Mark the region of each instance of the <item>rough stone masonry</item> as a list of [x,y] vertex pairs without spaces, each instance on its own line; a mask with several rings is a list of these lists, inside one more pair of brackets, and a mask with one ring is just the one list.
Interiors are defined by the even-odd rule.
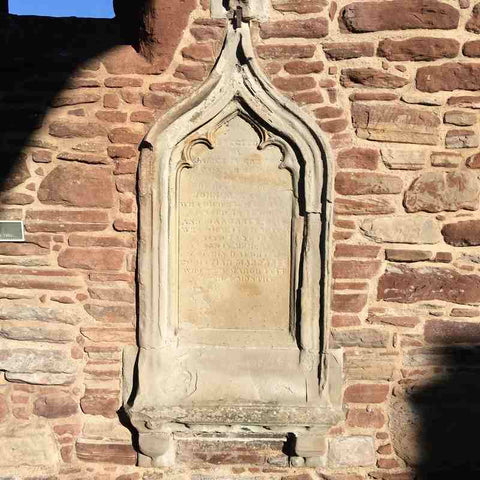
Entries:
[[[270,21],[251,25],[257,57],[274,86],[312,115],[335,156],[333,244],[327,250],[333,261],[330,330],[333,344],[344,349],[344,406],[347,418],[328,432],[324,466],[308,467],[297,461],[290,464],[278,438],[201,438],[178,440],[178,464],[173,470],[136,468],[136,442],[121,411],[122,349],[136,343],[136,285],[137,173],[140,143],[153,124],[182,99],[192,96],[208,75],[224,41],[225,21],[211,19],[206,0],[153,0],[142,14],[117,4],[118,20],[56,19],[1,15],[0,37],[9,55],[2,56],[0,148],[3,166],[0,219],[25,221],[26,242],[0,244],[0,475],[5,478],[131,480],[149,479],[410,480],[425,466],[428,434],[423,413],[436,410],[441,398],[445,445],[468,444],[461,435],[446,438],[451,416],[479,387],[446,395],[449,382],[468,373],[471,385],[479,384],[476,348],[480,343],[480,217],[479,209],[480,5],[466,0],[271,0]],[[478,425],[478,415],[472,412],[460,417],[468,427]],[[449,468],[448,454],[442,451],[443,467]],[[461,466],[476,460],[465,457]]]

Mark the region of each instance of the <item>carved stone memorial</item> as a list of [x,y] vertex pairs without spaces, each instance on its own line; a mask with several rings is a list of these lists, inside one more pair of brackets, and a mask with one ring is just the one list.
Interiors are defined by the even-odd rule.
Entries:
[[203,432],[214,434],[242,432],[292,434],[296,438],[295,455],[320,464],[323,453],[322,439],[326,430],[341,419],[341,352],[328,348],[330,181],[329,153],[313,120],[275,90],[257,66],[251,46],[248,21],[229,26],[223,52],[206,84],[191,98],[177,107],[151,130],[143,145],[139,188],[140,200],[139,279],[139,348],[125,354],[125,408],[139,433],[140,465],[169,466],[175,461],[175,436]]

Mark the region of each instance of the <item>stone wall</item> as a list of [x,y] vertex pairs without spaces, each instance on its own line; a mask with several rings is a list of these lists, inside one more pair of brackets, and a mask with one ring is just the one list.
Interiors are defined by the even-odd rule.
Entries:
[[280,438],[180,438],[177,468],[167,471],[136,468],[136,440],[121,409],[122,348],[136,343],[135,279],[137,214],[136,183],[139,144],[155,120],[196,89],[207,76],[222,46],[224,22],[210,19],[206,0],[179,2],[172,15],[170,0],[158,0],[158,11],[169,11],[167,26],[150,29],[142,49],[148,60],[123,42],[123,29],[115,21],[37,18],[4,16],[0,35],[10,54],[2,60],[1,91],[2,131],[0,135],[3,176],[0,219],[23,219],[26,227],[26,243],[0,243],[0,475],[14,478],[127,480],[236,478],[294,480],[407,480],[430,468],[470,465],[478,457],[467,437],[480,423],[475,407],[479,364],[475,345],[480,344],[480,282],[479,147],[480,65],[480,7],[467,0],[381,0],[377,1],[272,0],[271,21],[253,28],[257,55],[274,85],[306,109],[318,123],[335,156],[334,242],[328,254],[333,256],[332,344],[345,349],[345,422],[333,428],[325,446],[325,467],[289,466]]

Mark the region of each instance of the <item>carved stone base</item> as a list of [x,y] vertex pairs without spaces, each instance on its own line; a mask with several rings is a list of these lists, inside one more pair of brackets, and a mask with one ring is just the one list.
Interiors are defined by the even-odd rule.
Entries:
[[325,466],[327,449],[326,436],[326,431],[317,431],[319,432],[297,434],[295,437],[294,449],[296,456],[291,458],[292,465],[301,464],[310,467],[320,467]]
[[175,462],[175,443],[172,434],[167,432],[158,432],[154,433],[140,433],[139,438],[139,446],[141,454],[139,456],[139,466],[144,467],[166,467],[173,466]]

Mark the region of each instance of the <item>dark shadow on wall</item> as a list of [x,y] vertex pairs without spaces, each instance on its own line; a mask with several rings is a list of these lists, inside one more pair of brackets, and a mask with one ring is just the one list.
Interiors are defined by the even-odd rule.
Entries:
[[427,384],[413,386],[408,389],[407,396],[415,424],[416,438],[412,439],[417,445],[417,479],[440,480],[480,480],[480,346],[452,346],[432,349],[430,352],[440,370],[445,370]]
[[[137,40],[139,36],[140,20],[145,0],[131,1],[117,0],[115,7],[117,17],[113,19],[61,18],[0,14],[0,43],[2,50],[0,69],[0,194],[7,192],[28,180],[29,172],[25,165],[26,156],[24,152],[26,147],[33,147],[36,152],[50,152],[49,143],[56,143],[42,131],[42,135],[37,134],[44,124],[46,114],[52,109],[62,105],[64,115],[81,120],[82,116],[82,105],[65,105],[58,102],[59,95],[66,92],[82,94],[95,93],[99,85],[94,74],[99,67],[98,57],[117,46],[131,45],[138,50]],[[132,444],[138,449],[136,432],[121,408],[118,413],[119,421],[132,432]],[[9,201],[2,199],[4,205]]]
[[[24,156],[22,152],[27,145],[42,148],[42,142],[35,137],[35,133],[42,127],[47,111],[53,106],[60,92],[69,91],[74,92],[76,86],[84,86],[82,93],[96,85],[92,79],[89,83],[88,68],[93,68],[95,59],[100,55],[118,45],[130,44],[137,48],[135,41],[138,36],[141,14],[145,0],[126,2],[118,0],[115,6],[117,17],[113,19],[57,18],[0,14],[0,43],[2,50],[0,72],[0,193],[9,190],[25,180]],[[49,141],[44,135],[43,141]],[[69,110],[75,110],[74,106]]]

